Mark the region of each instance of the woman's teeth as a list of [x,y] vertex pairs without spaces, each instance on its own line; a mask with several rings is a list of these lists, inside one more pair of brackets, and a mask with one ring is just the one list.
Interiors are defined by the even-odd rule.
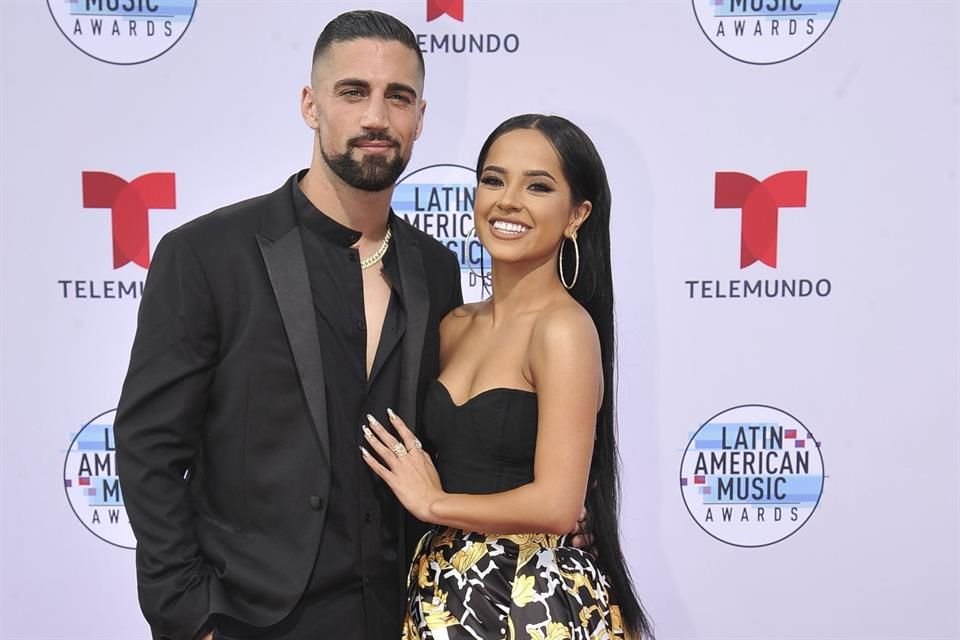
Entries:
[[505,233],[520,234],[528,230],[528,227],[517,223],[508,222],[500,220],[496,220],[493,224],[494,229]]

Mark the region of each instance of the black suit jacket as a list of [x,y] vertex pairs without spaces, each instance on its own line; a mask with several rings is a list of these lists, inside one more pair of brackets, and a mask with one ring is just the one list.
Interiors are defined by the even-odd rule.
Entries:
[[[331,463],[324,390],[324,366],[328,374],[336,364],[322,363],[311,291],[291,193],[293,176],[278,191],[215,211],[168,233],[156,247],[141,302],[137,331],[115,421],[118,467],[125,503],[138,543],[136,558],[140,604],[156,638],[191,639],[212,614],[223,613],[261,627],[280,621],[295,605],[306,586],[325,521]],[[462,300],[456,256],[427,235],[398,218],[393,224],[393,245],[398,262],[407,320],[402,346],[401,394],[396,406],[409,425],[415,425],[426,381],[438,373],[439,321]],[[407,548],[415,534],[408,523]]]

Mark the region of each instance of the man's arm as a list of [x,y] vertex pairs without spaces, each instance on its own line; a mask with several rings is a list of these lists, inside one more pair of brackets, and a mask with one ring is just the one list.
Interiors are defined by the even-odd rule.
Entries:
[[449,258],[452,265],[450,269],[452,273],[453,285],[451,288],[451,295],[446,308],[441,315],[441,318],[451,311],[457,308],[463,304],[462,285],[460,271],[460,264],[456,255],[451,250]]
[[209,286],[194,250],[176,231],[162,238],[154,254],[141,302],[136,335],[114,425],[120,478],[125,506],[138,543],[137,560],[138,589],[141,608],[157,639],[190,640],[203,629],[209,616],[208,585],[210,574],[194,537],[194,516],[185,475],[199,453],[201,429],[207,405],[208,389],[217,360],[218,346],[217,324]]

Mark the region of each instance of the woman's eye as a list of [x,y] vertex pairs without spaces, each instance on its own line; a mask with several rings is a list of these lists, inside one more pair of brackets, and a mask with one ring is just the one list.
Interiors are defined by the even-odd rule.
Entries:
[[490,186],[500,186],[503,184],[501,179],[497,177],[493,176],[483,176],[480,181],[483,184]]
[[536,182],[538,183],[533,183],[529,186],[532,190],[544,193],[549,193],[553,191],[553,189],[551,186],[544,183]]

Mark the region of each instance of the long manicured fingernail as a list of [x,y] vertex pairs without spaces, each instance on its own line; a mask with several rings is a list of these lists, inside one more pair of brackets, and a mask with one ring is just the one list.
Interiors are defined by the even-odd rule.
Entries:
[[372,439],[373,435],[372,431],[365,425],[361,425],[361,428],[365,436]]
[[379,421],[373,416],[371,414],[367,414],[366,416],[368,420],[371,425],[380,425]]
[[371,455],[370,454],[363,446],[359,446],[360,450],[363,457],[368,457]]
[[392,409],[388,407],[386,410],[388,414],[391,419],[396,419],[397,415],[394,413]]

